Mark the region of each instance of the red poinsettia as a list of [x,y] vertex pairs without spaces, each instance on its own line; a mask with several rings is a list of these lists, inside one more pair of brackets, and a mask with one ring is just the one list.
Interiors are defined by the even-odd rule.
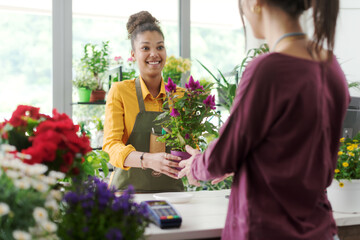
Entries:
[[[47,116],[39,113],[39,108],[28,106],[20,105],[13,114],[10,120],[0,124],[0,143],[5,142],[10,144],[16,146],[18,150],[25,154],[31,155],[31,159],[26,159],[23,161],[29,164],[41,163],[47,165],[50,170],[54,170],[61,171],[70,175],[75,175],[79,173],[79,169],[84,160],[83,156],[92,150],[90,146],[90,140],[84,135],[78,136],[79,126],[74,124],[72,120],[65,114],[59,114],[55,108],[53,111],[53,117]],[[20,145],[26,140],[28,144]]]

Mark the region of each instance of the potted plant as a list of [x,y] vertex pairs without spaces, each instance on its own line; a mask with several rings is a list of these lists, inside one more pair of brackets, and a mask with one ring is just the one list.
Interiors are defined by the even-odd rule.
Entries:
[[169,77],[171,78],[173,82],[177,85],[180,85],[181,77],[183,73],[190,71],[191,67],[191,63],[189,59],[180,57],[178,58],[172,55],[167,58],[166,61],[165,65],[162,72],[163,72],[163,77],[165,82],[167,82]]
[[164,112],[157,117],[156,120],[167,131],[164,135],[158,138],[158,140],[165,143],[173,149],[172,154],[180,155],[174,151],[186,152],[185,145],[189,145],[194,148],[202,150],[206,148],[206,141],[205,139],[207,134],[218,136],[217,127],[210,121],[219,116],[215,109],[215,96],[210,95],[209,84],[207,89],[200,85],[199,81],[195,81],[191,75],[188,83],[185,84],[185,89],[181,88],[178,88],[171,78],[165,86],[167,97],[164,106],[169,106],[169,108],[164,108]]
[[126,190],[122,192],[120,196],[116,194],[114,189],[110,189],[106,183],[95,177],[90,177],[85,181],[81,181],[71,187],[69,192],[65,193],[64,200],[64,209],[65,213],[62,218],[58,233],[60,239],[67,240],[80,239],[78,240],[95,239],[144,239],[144,232],[149,223],[149,219],[147,210],[144,204],[137,204],[134,200],[134,190],[131,186]]
[[97,83],[97,88],[92,91],[90,100],[91,102],[100,101],[104,101],[106,93],[103,88],[103,84],[101,78],[102,78],[101,74],[106,72],[108,70],[110,62],[109,57],[109,49],[108,47],[109,41],[107,41],[102,43],[102,48],[95,44],[87,43],[84,47],[84,55],[81,59],[82,64],[84,68],[91,72]]
[[360,139],[360,132],[353,139],[347,138],[340,138],[340,146],[338,154],[337,166],[335,170],[334,180],[331,185],[327,190],[328,196],[334,210],[344,212],[360,212],[360,149],[359,145]]
[[73,81],[73,86],[77,88],[79,97],[79,102],[89,102],[90,100],[90,96],[91,92],[97,88],[98,84],[91,73],[85,69],[78,69],[76,72],[76,76],[74,80]]

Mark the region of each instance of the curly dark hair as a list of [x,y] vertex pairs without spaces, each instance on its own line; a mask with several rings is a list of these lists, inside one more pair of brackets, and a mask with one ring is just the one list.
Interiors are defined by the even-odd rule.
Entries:
[[147,11],[141,11],[139,12],[134,14],[130,16],[126,26],[127,28],[128,34],[128,38],[132,40],[131,41],[132,48],[134,48],[134,41],[139,33],[141,33],[147,31],[156,31],[161,34],[164,39],[164,35],[160,27],[160,22]]

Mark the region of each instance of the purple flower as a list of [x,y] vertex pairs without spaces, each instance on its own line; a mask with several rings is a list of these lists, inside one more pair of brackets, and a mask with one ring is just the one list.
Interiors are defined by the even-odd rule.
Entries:
[[175,94],[176,90],[176,85],[169,76],[168,80],[168,84],[165,85],[165,87],[166,91],[172,93],[170,92],[174,92]]
[[79,200],[79,198],[77,194],[73,192],[68,192],[64,197],[64,199],[67,203],[72,204],[77,204]]
[[188,83],[185,84],[185,87],[190,90],[193,91],[199,90],[203,90],[203,86],[201,86],[199,81],[196,81],[196,83],[191,75],[190,77]]
[[188,133],[186,134],[185,135],[185,139],[189,139],[189,137],[190,137]]
[[172,117],[178,117],[180,114],[177,109],[173,108],[170,114]]
[[213,95],[214,96],[209,95],[203,102],[206,106],[206,107],[210,107],[212,109],[216,109],[215,104],[215,96]]
[[123,238],[122,234],[120,230],[115,228],[111,228],[106,234],[107,235],[105,235],[108,240],[122,240]]

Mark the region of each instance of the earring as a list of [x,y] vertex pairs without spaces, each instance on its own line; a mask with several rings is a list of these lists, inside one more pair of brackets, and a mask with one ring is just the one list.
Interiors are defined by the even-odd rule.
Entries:
[[260,14],[261,12],[261,7],[258,5],[256,5],[252,7],[251,10],[253,13]]

